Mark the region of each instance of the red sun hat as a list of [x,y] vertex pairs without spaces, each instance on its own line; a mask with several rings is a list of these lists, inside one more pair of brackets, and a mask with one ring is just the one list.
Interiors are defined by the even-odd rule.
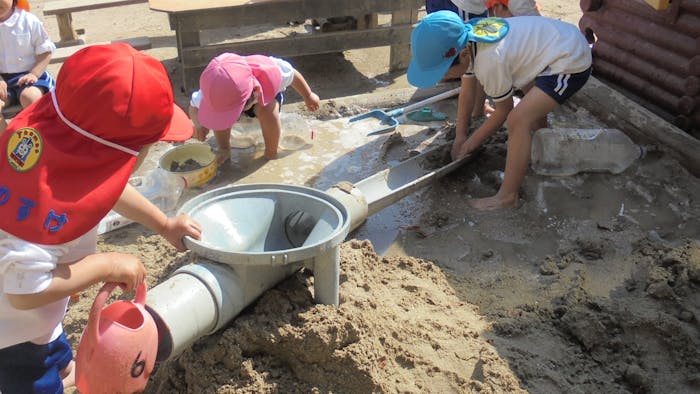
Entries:
[[266,105],[273,100],[280,90],[282,78],[280,70],[272,59],[266,56],[260,55],[241,56],[233,53],[224,53],[211,60],[200,76],[200,89],[202,93],[202,98],[198,113],[199,120],[202,125],[213,130],[221,130],[229,128],[239,119],[246,103],[255,88],[259,88],[261,93],[258,99],[262,105]]
[[192,137],[193,127],[186,114],[174,104],[172,87],[164,66],[156,59],[122,43],[90,46],[77,52],[65,61],[57,76],[56,89],[23,110],[12,120],[0,138],[0,229],[30,242],[52,245],[68,242],[87,233],[111,210],[123,191],[142,147],[160,140],[182,141]]

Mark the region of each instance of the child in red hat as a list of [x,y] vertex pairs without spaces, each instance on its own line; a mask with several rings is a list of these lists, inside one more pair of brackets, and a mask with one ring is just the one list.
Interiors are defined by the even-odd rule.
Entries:
[[260,55],[241,56],[233,53],[224,53],[211,60],[200,77],[200,90],[193,93],[191,98],[189,113],[195,127],[196,139],[204,141],[210,129],[213,130],[218,146],[217,159],[221,164],[230,158],[230,142],[231,128],[242,114],[259,119],[265,145],[265,158],[270,159],[276,158],[281,132],[280,107],[283,101],[283,93],[290,84],[302,96],[308,109],[312,111],[318,110],[320,101],[318,95],[313,92],[302,75],[287,61],[273,57]]
[[[44,94],[54,88],[55,83],[51,75],[46,69],[56,46],[50,39],[40,20],[33,14],[28,11],[28,4],[24,0],[20,5],[17,0],[0,0],[0,40],[2,47],[0,54],[0,111],[6,106],[19,104],[24,108],[37,100]],[[0,112],[0,134],[6,128],[6,121]]]
[[181,239],[185,236],[200,239],[202,228],[187,215],[168,217],[128,183],[129,176],[146,154],[150,145],[160,140],[181,141],[190,138],[194,130],[186,114],[174,104],[172,88],[165,69],[159,61],[124,44],[93,45],[77,52],[64,63],[58,76],[56,88],[17,115],[0,137],[0,393],[62,393],[64,388],[73,384],[71,347],[63,333],[62,322],[70,296],[100,282],[119,282],[124,291],[131,291],[145,280],[146,269],[136,256],[122,253],[95,253],[98,222],[112,209],[159,233],[180,251],[185,249]]

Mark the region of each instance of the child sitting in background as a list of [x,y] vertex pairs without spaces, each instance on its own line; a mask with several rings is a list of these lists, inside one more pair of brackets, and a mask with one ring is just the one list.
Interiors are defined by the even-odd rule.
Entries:
[[231,128],[244,112],[247,116],[257,118],[260,124],[265,146],[264,156],[268,159],[276,158],[281,132],[280,107],[283,101],[283,92],[290,85],[301,95],[308,109],[312,111],[318,110],[320,103],[319,97],[310,88],[303,76],[286,61],[278,58],[260,55],[241,56],[233,53],[225,53],[216,57],[207,65],[200,78],[200,90],[193,93],[190,102],[189,114],[195,127],[195,135],[198,140],[204,141],[210,129],[213,130],[218,145],[217,160],[220,164],[230,159],[230,144]]
[[[508,129],[508,146],[503,183],[495,196],[470,201],[470,205],[479,209],[493,209],[518,206],[520,190],[530,159],[531,132],[546,126],[546,116],[582,87],[590,76],[592,59],[588,42],[576,26],[561,21],[539,16],[525,16],[506,19],[498,18],[486,18],[466,23],[450,11],[439,11],[425,16],[414,29],[411,36],[412,59],[408,71],[408,82],[418,87],[431,87],[447,75],[462,75],[462,89],[460,93],[456,134],[451,153],[453,159],[458,159],[474,151],[506,121]],[[495,111],[472,135],[468,135],[470,119],[467,115],[471,113],[475,103],[472,93],[477,79],[481,81],[486,92],[496,103]],[[521,90],[526,94],[515,108],[512,97],[515,89]]]
[[69,57],[58,74],[56,89],[14,117],[0,138],[0,307],[0,393],[60,393],[74,384],[73,354],[62,325],[70,296],[100,282],[117,282],[125,292],[134,290],[146,278],[146,269],[137,256],[119,252],[96,253],[98,223],[112,209],[158,233],[179,250],[186,250],[181,238],[188,236],[199,239],[202,227],[186,214],[168,217],[127,182],[134,168],[140,164],[152,144],[160,140],[183,141],[193,136],[192,124],[184,112],[174,104],[172,88],[166,70],[159,61],[124,44],[88,46]]
[[[24,108],[30,105],[43,95],[55,87],[54,79],[46,69],[56,46],[50,39],[40,20],[33,14],[28,11],[28,4],[25,2],[18,7],[18,0],[0,0],[0,66],[0,111],[6,107],[19,104]],[[0,112],[0,133],[4,130],[7,125],[6,121]]]

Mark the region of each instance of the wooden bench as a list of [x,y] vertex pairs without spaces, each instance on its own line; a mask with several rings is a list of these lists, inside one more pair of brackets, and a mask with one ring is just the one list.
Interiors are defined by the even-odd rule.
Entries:
[[[56,63],[61,63],[74,53],[82,49],[91,45],[107,44],[109,42],[103,42],[105,43],[76,45],[65,47],[61,47],[57,48],[52,55],[50,62],[51,64]],[[115,40],[111,41],[111,43],[124,42],[139,50],[144,50],[152,48],[150,37],[141,36],[139,37]]]
[[72,13],[77,12],[129,5],[142,3],[146,3],[148,0],[57,0],[44,3],[43,15],[48,16],[52,15],[56,16],[59,31],[60,41],[55,44],[60,47],[80,44],[84,44],[72,23]]
[[[418,11],[424,4],[424,0],[196,0],[149,0],[150,10],[168,13],[171,30],[175,31],[179,59],[182,65],[182,82],[185,93],[198,88],[199,75],[210,60],[222,52],[233,52],[245,55],[255,53],[284,57],[339,52],[352,49],[390,46],[390,71],[407,68],[410,57],[410,35],[413,25],[418,19]],[[275,24],[283,25],[290,21],[327,18],[339,15],[364,16],[357,19],[357,29],[316,34],[301,34],[271,39],[256,39],[216,44],[203,44],[200,39],[201,31],[238,27]],[[380,13],[391,14],[391,23],[387,26],[378,26],[371,16]],[[230,39],[236,35],[233,29]]]

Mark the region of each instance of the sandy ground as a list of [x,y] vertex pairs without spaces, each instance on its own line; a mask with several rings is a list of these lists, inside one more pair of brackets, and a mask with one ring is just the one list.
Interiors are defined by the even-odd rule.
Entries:
[[[313,274],[303,269],[266,293],[225,328],[196,342],[178,357],[158,365],[146,392],[156,393],[335,392],[378,392],[687,393],[700,391],[700,290],[700,208],[694,198],[700,193],[700,181],[663,154],[652,154],[619,175],[585,174],[563,178],[547,178],[528,173],[523,189],[523,203],[519,209],[484,213],[468,209],[465,198],[493,194],[501,181],[505,155],[506,130],[491,138],[478,158],[437,182],[372,216],[341,245],[341,304],[337,307],[313,304]],[[388,48],[378,48],[292,59],[326,103],[322,111],[324,122],[309,117],[309,122],[324,132],[311,149],[283,153],[276,162],[264,162],[255,148],[235,152],[231,163],[205,188],[188,190],[183,200],[212,187],[261,181],[302,184],[324,190],[340,180],[356,181],[399,161],[422,141],[434,138],[434,143],[446,143],[443,126],[401,125],[397,135],[365,138],[332,118],[372,108],[335,105],[334,98],[408,88],[404,73],[387,73]],[[179,104],[187,103],[181,90],[173,36],[165,15],[153,12],[144,4],[75,14],[74,25],[86,28],[88,43],[148,34],[155,46],[147,52],[162,60],[171,73]],[[158,236],[135,224],[102,236],[98,249],[128,251],[140,256],[149,269],[149,286],[154,287],[180,266],[199,261],[193,252],[178,253]],[[71,304],[64,325],[71,341],[77,344],[97,288],[92,288]],[[549,117],[554,127],[605,127],[581,109],[564,106]],[[575,23],[581,15],[576,1],[540,0],[543,14]],[[54,18],[45,18],[52,37],[58,37]],[[440,109],[452,115],[455,103],[446,101]],[[38,16],[44,2],[31,2]]]

